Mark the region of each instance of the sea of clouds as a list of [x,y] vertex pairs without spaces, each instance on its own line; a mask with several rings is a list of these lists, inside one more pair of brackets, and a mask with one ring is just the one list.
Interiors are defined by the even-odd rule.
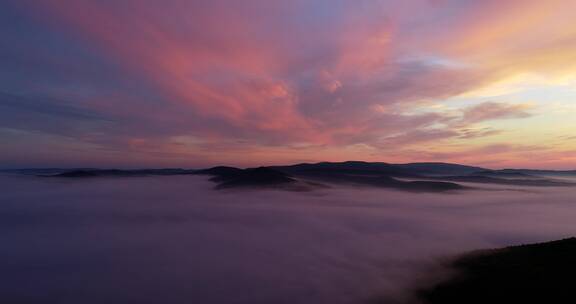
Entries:
[[1,303],[118,304],[188,304],[283,303],[290,304],[413,303],[412,292],[416,287],[447,275],[449,271],[439,266],[445,258],[470,250],[557,239],[576,235],[576,188],[542,188],[496,187],[445,194],[412,193],[372,188],[336,187],[309,192],[259,191],[216,191],[205,177],[191,176],[69,179],[7,175],[0,177],[0,297]]

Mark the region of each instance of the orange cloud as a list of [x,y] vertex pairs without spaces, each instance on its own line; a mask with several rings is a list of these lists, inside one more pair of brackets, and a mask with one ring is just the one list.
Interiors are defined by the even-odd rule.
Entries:
[[529,105],[523,104],[513,104],[490,102],[487,102],[480,104],[464,109],[464,113],[460,123],[467,124],[471,124],[491,120],[499,119],[522,118],[530,117],[532,115],[527,110],[531,108]]

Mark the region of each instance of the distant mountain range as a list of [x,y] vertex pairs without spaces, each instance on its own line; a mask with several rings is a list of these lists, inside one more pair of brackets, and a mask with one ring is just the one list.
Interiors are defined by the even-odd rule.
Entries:
[[570,171],[516,169],[493,170],[484,168],[457,164],[428,162],[424,163],[392,164],[381,162],[348,161],[340,162],[306,163],[286,166],[273,166],[243,169],[223,166],[197,170],[189,169],[145,169],[131,170],[109,169],[35,169],[5,170],[3,172],[51,177],[70,178],[108,177],[162,176],[173,175],[208,175],[215,184],[217,189],[248,188],[272,188],[297,191],[304,191],[344,184],[362,186],[389,188],[408,191],[432,192],[462,190],[473,187],[469,184],[485,184],[527,186],[574,186],[576,183],[560,179],[562,177],[576,176],[576,170]]

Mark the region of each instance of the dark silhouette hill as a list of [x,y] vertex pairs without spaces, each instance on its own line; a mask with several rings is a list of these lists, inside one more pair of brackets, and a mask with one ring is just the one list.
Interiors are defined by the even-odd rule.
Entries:
[[385,163],[348,162],[340,163],[303,164],[288,166],[262,167],[257,168],[241,169],[229,167],[216,167],[198,171],[197,174],[213,175],[211,180],[218,183],[217,188],[221,189],[243,187],[269,187],[281,188],[290,184],[294,187],[298,182],[310,185],[318,185],[323,182],[397,189],[399,190],[433,192],[465,189],[456,183],[437,181],[402,181],[391,176],[418,177],[418,175],[411,174],[404,170]]
[[576,170],[545,170],[525,169],[504,169],[500,170],[493,170],[497,172],[508,173],[518,173],[530,175],[535,176],[576,176]]
[[[457,164],[441,163],[419,163],[401,164],[377,163],[354,161],[337,163],[327,162],[312,164],[300,164],[289,166],[275,166],[274,169],[291,174],[294,176],[329,182],[358,184],[402,189],[419,188],[433,191],[434,189],[442,191],[448,189],[465,188],[457,184],[458,182],[520,186],[571,186],[576,184],[567,181],[555,180],[541,176],[533,176],[526,173],[516,172],[507,172]],[[406,180],[414,182],[414,184],[405,184]]]
[[464,165],[447,163],[437,162],[422,162],[418,163],[399,164],[393,166],[400,168],[417,172],[423,175],[466,175],[474,173],[488,170],[484,168]]
[[576,272],[576,238],[562,240],[545,243],[510,247],[502,249],[479,251],[468,254],[456,259],[449,265],[457,272],[452,278],[436,285],[418,292],[419,296],[425,304],[455,304],[518,303],[576,303],[576,293],[574,293],[574,276]]
[[[294,176],[297,176],[311,180],[336,184],[345,184],[359,186],[367,186],[385,188],[389,188],[408,191],[438,192],[463,189],[466,188],[456,183],[440,181],[406,181],[395,178],[396,174],[392,174],[373,171],[368,172],[355,170],[344,170],[331,168],[323,169],[307,170],[303,172],[293,172]],[[415,178],[418,176],[410,176]]]
[[541,177],[520,172],[510,172],[498,170],[485,170],[487,171],[482,171],[474,172],[468,175],[475,176],[481,176],[494,178],[515,179],[541,179]]
[[[437,192],[465,189],[466,188],[454,182],[422,180],[416,180],[424,178],[417,169],[403,168],[397,165],[379,162],[374,163],[357,161],[337,162],[325,162],[313,164],[300,164],[288,166],[280,166],[270,167],[275,169],[292,175],[298,177],[316,181],[333,183],[389,188],[408,191]],[[398,178],[411,179],[406,181]]]
[[245,169],[240,169],[232,167],[215,167],[210,169],[200,170],[195,174],[210,175],[212,181],[217,183],[216,189],[251,188],[269,188],[296,191],[306,191],[321,187],[327,187],[321,184],[302,181],[298,180],[283,172],[266,167],[251,168]]
[[242,170],[236,172],[225,174],[221,174],[214,177],[213,180],[219,182],[217,188],[251,187],[270,187],[283,186],[289,184],[293,184],[297,182],[297,180],[284,173],[268,168],[260,167],[258,168],[254,168]]
[[410,170],[405,170],[394,165],[386,163],[378,162],[346,161],[348,162],[324,162],[311,164],[307,163],[285,166],[274,166],[270,168],[284,172],[301,175],[314,175],[320,173],[324,174],[328,173],[337,174],[349,174],[372,175],[384,175],[401,177],[414,176],[414,171]]
[[276,166],[272,168],[279,170],[292,173],[305,174],[312,174],[315,172],[334,172],[350,174],[379,175],[385,175],[399,177],[416,177],[436,175],[456,175],[474,173],[472,172],[486,171],[487,169],[456,164],[440,163],[421,163],[399,164],[392,164],[380,162],[346,161],[348,162],[324,162],[312,164],[307,163],[288,166]]
[[243,170],[238,168],[226,166],[216,166],[218,167],[213,167],[208,169],[198,170],[194,173],[196,174],[203,175],[210,175],[214,177],[213,180],[217,181],[219,177],[220,178],[225,179],[237,176],[241,173],[243,172]]
[[[303,163],[294,165],[261,167],[244,169],[226,166],[219,166],[211,168],[198,170],[182,169],[146,169],[130,170],[108,169],[81,169],[58,171],[39,171],[41,176],[70,178],[113,177],[129,177],[159,175],[207,175],[212,176],[211,180],[217,183],[217,189],[245,187],[266,187],[284,188],[278,185],[296,184],[309,186],[313,184],[325,183],[358,185],[396,189],[400,190],[433,192],[466,189],[460,183],[490,184],[516,186],[572,186],[576,184],[559,178],[574,173],[576,177],[576,171],[559,171],[515,169],[495,170],[457,164],[428,162],[424,163],[393,164],[381,162],[348,161],[340,162]],[[35,172],[29,170],[21,172]]]

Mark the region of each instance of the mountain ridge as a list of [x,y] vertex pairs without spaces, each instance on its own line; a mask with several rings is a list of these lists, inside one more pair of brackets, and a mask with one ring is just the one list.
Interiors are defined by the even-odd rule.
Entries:
[[557,171],[522,169],[493,170],[480,167],[440,162],[423,162],[396,164],[381,162],[346,161],[340,162],[303,163],[281,166],[266,166],[251,168],[239,168],[227,166],[219,166],[203,169],[133,169],[129,170],[115,169],[81,169],[71,170],[47,169],[11,171],[22,174],[46,177],[73,178],[164,176],[177,175],[206,175],[211,176],[210,180],[216,183],[216,189],[255,188],[293,189],[295,185],[301,185],[297,189],[312,189],[326,187],[330,184],[378,187],[408,191],[439,192],[470,189],[470,185],[539,186],[559,187],[576,185],[576,183],[558,178],[569,176],[576,176],[576,171]]

